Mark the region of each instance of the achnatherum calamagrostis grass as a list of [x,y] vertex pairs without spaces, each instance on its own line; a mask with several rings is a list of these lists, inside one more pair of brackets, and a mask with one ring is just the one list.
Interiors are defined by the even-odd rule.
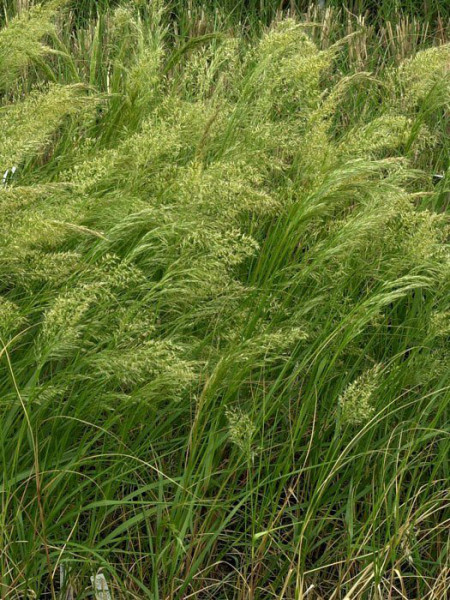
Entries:
[[400,598],[441,599],[448,586],[448,336],[450,332],[447,175],[434,188],[432,175],[445,169],[448,159],[445,117],[449,109],[449,46],[428,49],[374,76],[364,70],[342,75],[337,66],[346,41],[320,50],[296,20],[277,20],[254,42],[225,30],[170,47],[162,4],[143,9],[128,2],[67,36],[65,8],[34,9],[0,31],[0,56],[7,56],[11,31],[15,31],[15,70],[0,64],[2,86],[0,168],[11,170],[0,190],[0,355],[2,481],[0,543],[2,597],[64,597],[57,575],[64,565],[64,582],[79,598],[89,593],[90,577],[101,567],[114,598],[303,598],[357,599]]

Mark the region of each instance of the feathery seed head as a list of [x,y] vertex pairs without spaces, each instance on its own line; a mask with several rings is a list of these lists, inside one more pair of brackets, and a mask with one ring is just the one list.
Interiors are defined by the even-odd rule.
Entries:
[[253,448],[253,438],[257,428],[250,418],[248,414],[243,411],[239,408],[226,408],[226,415],[228,422],[228,433],[230,441],[238,447],[242,452],[247,460],[251,460],[255,457],[255,452]]
[[352,425],[360,425],[367,421],[373,416],[375,409],[372,403],[374,393],[378,387],[381,370],[381,365],[375,365],[374,367],[366,371],[347,386],[338,399],[338,404],[340,408],[342,423]]

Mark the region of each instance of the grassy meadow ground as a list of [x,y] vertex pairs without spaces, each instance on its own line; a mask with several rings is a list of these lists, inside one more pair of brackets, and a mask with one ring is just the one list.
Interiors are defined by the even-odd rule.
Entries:
[[4,0],[0,5],[0,600],[93,598],[91,577],[102,572],[110,593],[97,592],[96,600],[123,599],[180,600],[444,600],[450,585],[449,397],[450,273],[449,235],[450,79],[449,11],[446,2],[405,2],[401,13],[382,1],[377,17],[370,2],[355,2],[351,13],[330,2],[325,9],[267,2],[47,1]]

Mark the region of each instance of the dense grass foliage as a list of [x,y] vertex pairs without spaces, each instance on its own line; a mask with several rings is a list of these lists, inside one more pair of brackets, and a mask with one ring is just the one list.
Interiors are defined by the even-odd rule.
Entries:
[[[390,18],[394,15],[400,15],[419,16],[423,19],[450,18],[450,6],[443,0],[349,0],[344,3],[340,0],[319,0],[315,2],[311,0],[209,0],[209,8],[222,10],[226,13],[246,18],[256,15],[260,18],[269,18],[274,16],[277,12],[285,10],[298,11],[306,11],[313,3],[325,8],[340,8],[344,5],[349,13],[358,14],[369,13],[374,20]],[[84,18],[110,7],[116,7],[121,0],[67,0],[71,7]],[[165,0],[164,3],[170,11],[179,13],[199,6],[205,8],[206,4],[200,0]],[[36,0],[3,0],[6,10],[13,10],[18,7],[31,5]],[[134,0],[134,4],[141,5],[150,4],[146,0]],[[52,0],[42,0],[46,3]]]
[[449,584],[449,402],[450,268],[448,247],[450,46],[439,44],[378,64],[376,75],[364,69],[358,31],[332,44],[292,18],[281,18],[251,35],[235,27],[199,26],[196,35],[176,37],[172,16],[161,3],[128,2],[74,27],[72,10],[56,0],[12,15],[0,32],[0,316],[1,463],[0,586],[2,598],[92,598],[91,576],[102,570],[113,598],[188,599],[443,599]]

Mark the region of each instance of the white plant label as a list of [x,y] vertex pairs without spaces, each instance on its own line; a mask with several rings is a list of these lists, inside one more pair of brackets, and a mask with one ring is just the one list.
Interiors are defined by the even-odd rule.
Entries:
[[106,579],[103,573],[99,573],[91,577],[91,582],[93,586],[96,600],[111,600],[111,595],[109,591]]

